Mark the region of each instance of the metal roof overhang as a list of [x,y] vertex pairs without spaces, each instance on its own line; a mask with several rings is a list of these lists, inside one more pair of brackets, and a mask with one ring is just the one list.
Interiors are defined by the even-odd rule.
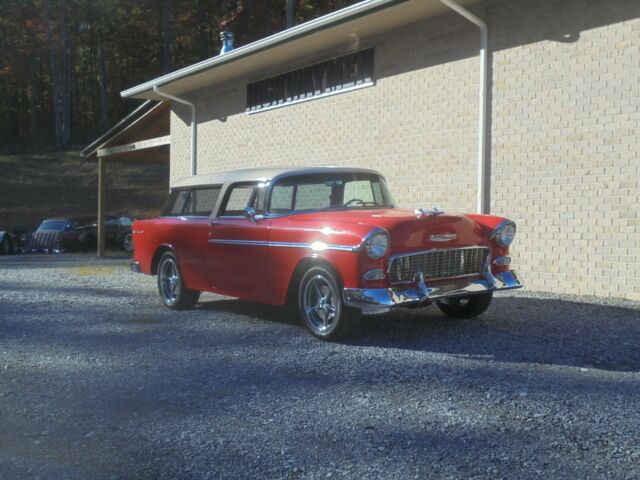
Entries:
[[126,116],[104,134],[82,150],[80,154],[82,158],[89,159],[103,157],[113,157],[126,154],[126,159],[159,159],[158,153],[149,155],[145,150],[156,147],[170,145],[170,127],[169,123],[170,105],[165,102],[156,102],[149,100],[142,104]]
[[[357,48],[361,39],[447,12],[449,8],[440,0],[367,0],[294,27],[236,49],[228,53],[211,58],[141,84],[121,92],[122,97],[158,100],[165,100],[154,92],[154,86],[162,86],[163,91],[175,95],[180,95],[234,79],[255,74],[278,65],[285,65],[289,62],[299,61],[312,54],[335,48]],[[462,6],[468,6],[480,0],[456,0]]]

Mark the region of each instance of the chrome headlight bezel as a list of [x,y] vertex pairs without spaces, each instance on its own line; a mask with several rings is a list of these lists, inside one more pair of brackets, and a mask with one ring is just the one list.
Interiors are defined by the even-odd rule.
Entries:
[[363,243],[363,247],[366,254],[369,258],[376,260],[384,257],[388,253],[389,249],[390,241],[388,233],[382,229],[377,229],[368,234]]
[[511,221],[507,220],[499,224],[492,232],[490,238],[503,247],[507,247],[511,245],[515,237],[517,229],[515,223]]

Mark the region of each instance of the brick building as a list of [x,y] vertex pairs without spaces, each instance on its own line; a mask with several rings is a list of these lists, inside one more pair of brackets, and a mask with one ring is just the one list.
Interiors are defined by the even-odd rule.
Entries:
[[[124,91],[124,97],[171,101],[171,182],[191,174],[254,166],[316,164],[363,166],[383,171],[401,207],[436,206],[447,211],[474,211],[479,210],[507,216],[518,223],[518,235],[513,249],[514,265],[530,290],[640,299],[640,2],[636,0],[457,0],[370,0]],[[488,38],[486,53],[486,100],[479,99],[483,75],[480,28],[470,20],[476,17],[487,24]]]

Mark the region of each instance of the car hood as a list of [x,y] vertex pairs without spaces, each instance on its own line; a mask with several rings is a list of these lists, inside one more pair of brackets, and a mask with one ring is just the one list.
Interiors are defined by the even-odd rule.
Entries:
[[300,222],[305,223],[309,222],[341,230],[357,230],[360,234],[371,231],[375,227],[382,228],[389,232],[391,241],[390,253],[413,251],[435,248],[441,248],[477,245],[489,245],[488,234],[486,227],[464,214],[445,214],[417,216],[413,210],[392,208],[394,209],[372,209],[328,211],[316,212],[291,216],[288,220],[293,223]]

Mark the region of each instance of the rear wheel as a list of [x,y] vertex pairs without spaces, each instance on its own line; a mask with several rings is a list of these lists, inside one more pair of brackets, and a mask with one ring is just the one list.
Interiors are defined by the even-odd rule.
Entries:
[[359,323],[361,311],[344,305],[338,280],[335,274],[325,267],[317,266],[309,269],[302,277],[298,295],[298,305],[301,318],[306,328],[315,336],[324,340],[337,340],[345,337],[354,332]]
[[184,310],[193,308],[199,299],[200,292],[186,288],[183,281],[175,255],[171,251],[162,255],[158,264],[157,275],[158,290],[162,301],[167,307],[177,310]]
[[492,300],[493,291],[485,293],[466,297],[451,298],[451,299],[436,300],[436,303],[442,312],[446,315],[453,318],[470,318],[478,316],[485,312],[488,308]]

